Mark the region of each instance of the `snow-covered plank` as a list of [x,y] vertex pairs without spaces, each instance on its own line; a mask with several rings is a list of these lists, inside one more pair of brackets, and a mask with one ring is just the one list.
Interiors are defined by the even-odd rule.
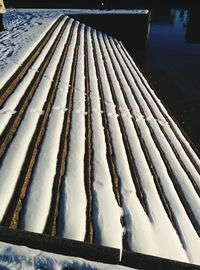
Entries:
[[[94,48],[92,45],[91,29],[87,29],[88,50],[89,72],[89,79],[90,91],[92,118],[92,136],[93,158],[93,167],[94,172],[93,187],[93,216],[95,220],[94,225],[96,233],[95,234],[95,238],[96,242],[103,245],[107,245],[120,248],[122,247],[122,235],[123,231],[120,222],[121,214],[121,210],[116,201],[115,196],[113,192],[112,181],[110,173],[107,159],[106,154],[106,145],[105,140],[104,129],[102,121],[102,113],[100,101],[99,86],[98,84],[97,71],[95,67]],[[111,234],[114,229],[115,234]]]
[[63,211],[59,214],[60,226],[60,235],[67,238],[84,241],[85,236],[86,216],[86,204],[87,204],[85,191],[84,178],[84,169],[85,135],[85,88],[84,65],[84,26],[81,24],[80,31],[78,49],[78,54],[74,60],[77,61],[75,68],[76,69],[74,79],[70,88],[73,93],[72,108],[72,112],[69,137],[69,148],[66,163],[66,172],[63,181],[63,188],[61,196],[61,199]]

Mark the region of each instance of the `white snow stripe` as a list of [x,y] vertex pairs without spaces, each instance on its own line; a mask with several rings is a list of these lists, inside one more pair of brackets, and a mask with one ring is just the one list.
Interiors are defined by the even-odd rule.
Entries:
[[[91,93],[92,127],[92,145],[94,153],[93,154],[93,168],[94,172],[93,189],[93,212],[95,232],[95,239],[98,244],[106,245],[122,249],[122,235],[123,233],[120,221],[121,215],[121,210],[116,201],[115,196],[113,192],[112,182],[107,160],[106,153],[106,145],[105,141],[104,128],[102,124],[102,120],[100,100],[95,65],[94,53],[92,43],[91,29],[88,27],[87,32],[88,47],[89,75],[89,81]],[[113,235],[113,231],[115,232]]]
[[[86,230],[86,213],[87,201],[85,192],[84,177],[84,164],[85,142],[85,95],[84,91],[74,91],[73,102],[73,108],[71,122],[71,127],[69,135],[70,137],[69,139],[70,143],[66,163],[66,172],[63,181],[63,187],[61,200],[63,209],[60,213],[59,218],[60,227],[59,234],[63,237],[78,240],[84,241]],[[82,24],[80,28],[80,38],[78,52],[78,56],[76,68],[76,73],[74,89],[85,89],[84,62],[84,27]]]
[[[148,253],[152,251],[153,240],[146,242],[145,239],[146,236],[148,240],[151,234],[151,228],[150,223],[138,199],[137,199],[135,190],[129,169],[126,155],[122,141],[121,136],[116,136],[116,140],[117,148],[120,154],[121,155],[116,155],[116,159],[118,171],[122,179],[121,184],[122,199],[123,207],[126,223],[126,232],[128,236],[128,240],[129,244],[134,243],[134,250],[142,251],[137,243],[136,238],[137,237],[141,240],[140,244],[144,240],[147,244],[145,245],[145,249]],[[95,143],[98,143],[97,139],[99,136],[99,140],[104,137],[103,131],[101,125],[102,125],[101,112],[101,108],[100,106],[98,92],[91,91],[91,95],[95,95],[95,98],[92,98],[92,107],[93,113],[92,117],[94,140],[94,149],[96,148]],[[108,172],[108,168],[106,164],[106,148],[105,141],[102,139],[99,143],[96,154],[100,155],[100,154],[104,148],[104,157],[101,153],[101,162],[99,165],[97,162],[97,170],[100,165],[103,166],[103,160],[105,160],[105,167]],[[90,77],[93,78],[95,77],[95,71],[93,68],[94,63],[91,63],[92,59],[89,59],[90,70]],[[91,89],[96,89],[98,86],[96,80],[91,80]],[[99,171],[100,173],[102,170],[102,177],[105,177],[105,171],[100,166]],[[89,51],[92,50],[90,42],[88,42]],[[96,131],[97,122],[100,126]],[[89,31],[88,29],[88,38],[90,38]],[[135,235],[135,229],[138,232]],[[140,224],[143,224],[142,228]]]

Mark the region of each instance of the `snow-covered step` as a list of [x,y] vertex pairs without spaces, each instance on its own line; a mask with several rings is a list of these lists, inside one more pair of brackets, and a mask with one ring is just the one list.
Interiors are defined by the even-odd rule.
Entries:
[[24,74],[15,86],[12,80],[6,82],[2,89],[6,87],[13,90],[2,101],[0,113],[0,214],[1,225],[99,244],[121,249],[125,248],[139,252],[187,262],[200,263],[200,174],[200,160],[161,102],[157,97],[121,43],[108,36],[66,17],[62,17],[57,23],[36,57],[31,60],[31,64],[23,70],[23,67],[15,72]]

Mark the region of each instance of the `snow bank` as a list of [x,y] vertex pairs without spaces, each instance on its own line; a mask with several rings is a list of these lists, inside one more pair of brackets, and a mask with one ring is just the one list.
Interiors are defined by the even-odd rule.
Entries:
[[48,269],[55,270],[62,270],[70,268],[78,270],[82,269],[87,270],[129,270],[134,268],[125,267],[117,265],[112,265],[95,262],[90,261],[83,259],[75,257],[71,257],[53,254],[21,246],[17,246],[1,242],[0,243],[0,268],[2,269],[17,270],[15,269],[26,270]]

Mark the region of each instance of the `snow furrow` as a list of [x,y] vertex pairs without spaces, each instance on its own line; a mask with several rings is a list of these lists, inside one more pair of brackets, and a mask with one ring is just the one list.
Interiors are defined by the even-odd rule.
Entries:
[[[33,135],[37,126],[37,124],[41,114],[43,114],[43,107],[46,101],[47,96],[52,83],[53,78],[56,70],[60,55],[61,55],[65,40],[65,35],[63,35],[56,49],[57,53],[53,56],[45,73],[48,75],[48,79],[44,77],[41,81],[34,95],[22,121],[18,129],[17,133],[7,151],[4,157],[1,165],[0,184],[1,187],[0,192],[0,196],[2,199],[0,211],[0,220],[2,220],[5,211],[11,198],[18,180],[19,175],[26,156],[27,151]],[[65,32],[66,34],[68,31],[68,26]],[[15,155],[12,154],[15,153]]]
[[69,148],[66,163],[66,172],[64,176],[63,183],[62,197],[61,199],[63,202],[63,211],[60,213],[59,218],[62,223],[62,230],[59,234],[63,237],[78,240],[84,241],[86,230],[86,211],[87,203],[85,191],[84,178],[84,163],[85,141],[85,87],[84,64],[84,25],[81,25],[80,29],[78,53],[76,62],[75,71],[75,76],[71,91],[73,91],[73,98],[71,122],[71,127],[69,135]]
[[[178,198],[165,167],[163,166],[163,162],[158,151],[155,146],[144,120],[139,118],[137,122],[141,131],[141,135],[146,142],[147,147],[153,163],[155,167],[161,181],[162,186],[164,189],[165,193],[171,206],[178,223],[178,228],[180,228],[181,233],[188,252],[189,256],[197,259],[195,254],[197,254],[194,243],[198,243],[199,241],[198,237],[194,231],[192,226]],[[128,94],[128,99],[132,105],[135,110],[140,111],[132,95]],[[129,87],[124,77],[123,72],[121,72],[120,79],[124,86],[124,88],[128,90]],[[120,67],[115,58],[113,54],[112,55],[113,59],[115,59],[115,65],[120,75]],[[105,38],[108,47],[109,45],[107,38]],[[193,235],[193,240],[191,240],[191,235]],[[130,91],[126,91],[127,95]],[[112,53],[111,47],[110,52]],[[190,227],[190,232],[188,231]]]
[[[150,216],[148,203],[146,199],[146,194],[142,184],[141,175],[138,169],[137,165],[138,159],[132,154],[130,142],[129,142],[127,133],[126,128],[123,121],[120,110],[120,106],[115,93],[115,88],[119,88],[119,84],[118,84],[117,80],[112,80],[112,76],[114,73],[112,69],[109,73],[109,69],[113,67],[110,65],[109,67],[110,61],[108,65],[107,62],[107,57],[109,57],[109,55],[104,56],[106,52],[102,52],[104,64],[107,75],[107,79],[109,84],[110,89],[112,98],[114,103],[114,107],[116,108],[116,114],[118,118],[119,127],[122,134],[123,141],[125,148],[133,181],[134,181],[135,186],[136,190],[136,193],[144,209],[148,216]],[[102,46],[100,46],[101,50],[102,51]],[[124,109],[127,110],[127,108]]]
[[[58,219],[60,206],[62,208],[59,204],[61,199],[61,188],[62,180],[66,165],[66,156],[68,149],[68,139],[70,124],[71,105],[69,96],[71,95],[71,73],[74,68],[74,54],[78,48],[79,32],[80,23],[76,21],[75,26],[75,30],[73,34],[68,52],[67,58],[64,65],[58,89],[59,93],[58,93],[55,101],[53,106],[53,110],[52,114],[61,111],[63,112],[63,120],[62,131],[60,135],[60,140],[59,151],[57,156],[56,173],[54,178],[54,182],[51,206],[45,230],[45,232],[54,235],[59,234],[59,228]],[[65,204],[65,201],[62,202]]]
[[[111,177],[108,164],[104,129],[101,110],[101,104],[99,88],[98,81],[96,66],[97,65],[96,58],[96,54],[95,49],[92,44],[93,42],[93,36],[91,36],[91,30],[90,28],[87,29],[88,49],[88,59],[90,68],[89,71],[90,95],[91,100],[92,120],[92,136],[93,158],[93,217],[95,232],[95,241],[99,244],[106,245],[122,249],[122,235],[123,233],[120,221],[122,213],[121,214],[121,209],[118,205],[113,192],[112,180]],[[115,230],[115,234],[111,233]]]
[[[96,52],[94,55],[95,61],[95,65],[98,81],[99,95],[101,108],[102,116],[102,121],[105,133],[105,139],[107,151],[107,159],[108,165],[110,172],[111,179],[113,187],[113,191],[118,204],[119,205],[121,204],[120,199],[120,195],[118,190],[119,182],[119,178],[117,173],[117,169],[115,163],[115,159],[113,155],[113,150],[112,139],[110,133],[110,129],[108,124],[109,120],[109,118],[107,114],[106,105],[103,90],[103,83],[101,79],[100,69],[98,65],[97,66]],[[95,43],[93,41],[93,39],[92,38],[92,43]],[[94,49],[95,51],[95,48],[94,44],[93,44]]]
[[[106,105],[105,112],[103,112],[107,115],[108,121],[108,126],[110,127],[112,140],[114,140],[115,139],[112,133],[113,133],[113,129],[117,131],[120,135],[122,132],[123,143],[126,143],[126,135],[122,126],[121,125],[119,129],[118,122],[118,116],[119,116],[114,108],[118,105],[114,103],[115,101],[113,95],[112,86],[110,82],[109,77],[107,77],[106,71],[104,68],[104,60],[101,54],[101,51],[97,42],[97,54],[99,59],[100,67],[100,75],[102,79],[103,91],[104,102]],[[135,187],[136,185],[138,197],[140,200],[146,212],[148,212],[148,206],[145,199],[146,195],[142,187],[138,175],[133,172],[132,179],[136,178]],[[129,161],[130,169],[131,167],[130,162],[134,162],[134,158],[130,157],[128,157],[129,153],[129,148],[128,150],[126,146],[126,153]],[[96,43],[96,32],[94,36],[94,40]],[[131,172],[134,171],[135,167]]]

